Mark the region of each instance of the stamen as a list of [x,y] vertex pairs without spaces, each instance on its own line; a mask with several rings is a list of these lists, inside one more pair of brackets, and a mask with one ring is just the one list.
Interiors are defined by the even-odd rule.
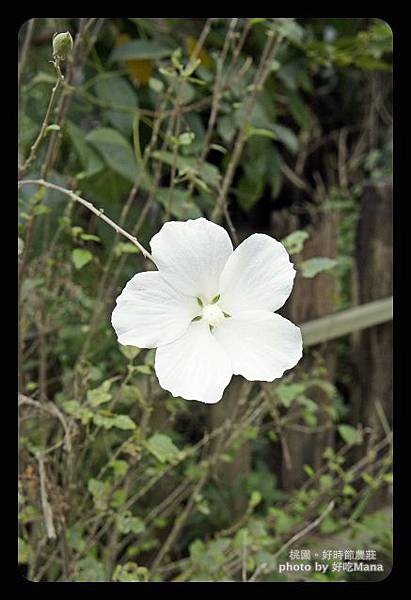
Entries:
[[221,323],[225,319],[224,314],[222,310],[218,305],[214,304],[209,304],[204,306],[202,313],[203,318],[213,327]]

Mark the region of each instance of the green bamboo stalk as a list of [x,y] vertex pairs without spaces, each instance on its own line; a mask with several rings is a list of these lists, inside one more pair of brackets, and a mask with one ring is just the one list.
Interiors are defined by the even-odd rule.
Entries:
[[367,328],[392,320],[393,316],[393,297],[383,299],[371,302],[310,321],[301,325],[304,348],[330,340]]

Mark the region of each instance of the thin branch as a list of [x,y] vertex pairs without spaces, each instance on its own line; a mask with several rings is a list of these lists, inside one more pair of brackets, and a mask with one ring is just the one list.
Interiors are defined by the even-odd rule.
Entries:
[[[96,20],[95,18],[86,19],[81,17],[80,22],[79,30],[75,38],[73,48],[71,53],[68,57],[64,90],[56,109],[56,124],[61,127],[67,113],[70,104],[71,98],[75,88],[72,83],[75,70],[81,63],[86,61],[87,55],[91,48],[91,46],[87,49],[87,53],[83,52],[84,48],[85,35],[89,28]],[[61,134],[59,131],[52,131],[47,150],[46,156],[41,169],[41,177],[45,178],[55,163],[57,157]]]
[[27,58],[29,48],[31,43],[34,26],[35,19],[33,18],[28,21],[27,26],[26,33],[22,47],[21,52],[20,62],[18,68],[18,85],[20,85],[20,82]]
[[211,27],[212,19],[208,18],[204,26],[200,36],[197,42],[193,52],[191,56],[190,57],[190,62],[194,63],[197,59],[202,49],[206,39],[210,31]]
[[44,457],[39,453],[36,457],[38,462],[39,468],[41,499],[44,521],[48,539],[56,539],[56,534],[53,521],[53,514],[51,506],[48,500],[46,488],[46,476],[44,464]]
[[66,420],[64,416],[55,404],[51,403],[46,404],[38,402],[27,396],[23,394],[19,394],[18,406],[27,405],[42,411],[46,412],[51,415],[56,417],[62,425],[65,435],[65,448],[67,452],[71,452],[72,448],[69,430]]
[[[267,563],[263,562],[257,567],[254,573],[250,579],[249,578],[248,582],[255,582],[261,573],[263,572],[267,565]],[[246,578],[245,581],[247,581]]]
[[60,86],[64,82],[64,78],[61,72],[58,59],[55,59],[55,61],[51,61],[57,73],[57,79],[52,89],[46,113],[38,135],[31,147],[29,156],[19,170],[19,175],[22,176],[27,170],[36,158],[38,149],[45,136],[57,92]]
[[101,209],[97,209],[93,204],[72,191],[42,179],[36,180],[23,180],[19,181],[19,185],[37,185],[56,190],[68,196],[73,200],[83,205],[94,214],[105,222],[117,232],[125,237],[138,248],[145,258],[150,259],[154,264],[154,260],[152,256],[140,243],[135,236],[130,234],[105,215]]
[[328,515],[333,509],[335,505],[335,501],[333,499],[328,505],[324,511],[320,516],[298,532],[291,538],[274,554],[273,558],[275,559],[279,557],[282,553],[294,543],[304,537],[319,525]]
[[281,169],[286,178],[297,187],[297,188],[307,192],[309,194],[313,196],[314,190],[308,183],[308,182],[301,177],[294,171],[284,162],[282,163]]
[[263,51],[261,60],[253,81],[252,88],[253,90],[246,108],[243,124],[237,136],[234,146],[230,162],[224,177],[212,216],[212,221],[216,220],[223,212],[232,236],[237,243],[237,236],[227,209],[227,195],[242,153],[243,148],[247,138],[247,130],[258,95],[262,89],[269,74],[271,65],[282,39],[280,34],[275,35],[275,31],[273,28],[270,32],[271,36],[268,40]]
[[[323,513],[316,519],[310,523],[298,532],[293,536],[273,555],[273,560],[277,559],[281,554],[293,544],[304,537],[318,526],[328,515],[333,509],[335,505],[335,501],[333,499],[328,505]],[[265,568],[267,565],[264,563],[258,566],[256,570],[252,576],[249,580],[249,582],[255,582],[261,573],[263,573]]]
[[152,575],[156,571],[165,556],[169,551],[177,538],[182,528],[190,514],[194,506],[197,496],[207,481],[208,473],[207,471],[199,480],[194,488],[191,496],[186,506],[179,516],[178,516],[170,533],[154,560],[150,570]]

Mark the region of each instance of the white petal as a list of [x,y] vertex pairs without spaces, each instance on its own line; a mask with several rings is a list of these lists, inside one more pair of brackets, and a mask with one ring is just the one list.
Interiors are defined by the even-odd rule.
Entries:
[[155,360],[155,370],[161,387],[171,392],[174,397],[179,396],[188,400],[196,400],[206,403],[215,403],[219,401],[232,376],[232,370],[229,358],[210,332],[208,325],[204,322],[199,321],[191,323],[186,333],[175,341],[157,349]]
[[117,300],[117,304],[112,314],[112,324],[117,334],[119,342],[124,345],[131,345],[143,348],[152,348],[171,342],[184,333],[194,317],[199,314],[199,307],[195,299],[184,295],[178,292],[167,283],[158,272],[143,272],[137,274],[128,282]]
[[230,357],[234,374],[239,374],[251,381],[271,381],[282,376],[285,370],[295,366],[302,356],[302,341],[300,329],[289,321],[277,314],[264,311],[247,311],[226,320],[222,324],[215,328],[214,335]]
[[184,293],[196,296],[201,296],[206,303],[219,293],[219,277],[227,260],[232,253],[233,249],[231,241],[225,229],[203,218],[181,222],[172,221],[165,223],[159,232],[152,239],[150,243],[154,260],[161,274],[174,287]]
[[238,246],[228,260],[220,279],[221,304],[225,311],[232,315],[247,310],[260,310],[275,311],[282,306],[291,292],[295,275],[295,270],[283,245],[272,237],[264,234],[253,234]]

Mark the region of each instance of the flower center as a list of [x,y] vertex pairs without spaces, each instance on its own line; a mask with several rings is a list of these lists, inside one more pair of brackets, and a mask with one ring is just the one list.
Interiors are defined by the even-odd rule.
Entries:
[[226,318],[222,310],[218,305],[214,304],[209,304],[204,306],[202,309],[202,317],[213,327],[221,323]]

